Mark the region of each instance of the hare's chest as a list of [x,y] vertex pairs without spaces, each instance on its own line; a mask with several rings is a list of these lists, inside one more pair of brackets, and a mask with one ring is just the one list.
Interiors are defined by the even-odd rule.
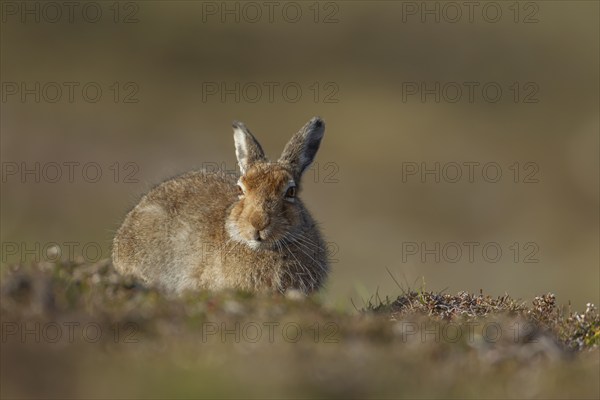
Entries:
[[204,275],[206,283],[205,286],[217,286],[220,288],[233,288],[247,290],[271,290],[280,288],[281,277],[282,255],[276,252],[255,252],[248,249],[242,244],[226,246],[220,248],[214,248],[211,252],[210,262],[207,263]]

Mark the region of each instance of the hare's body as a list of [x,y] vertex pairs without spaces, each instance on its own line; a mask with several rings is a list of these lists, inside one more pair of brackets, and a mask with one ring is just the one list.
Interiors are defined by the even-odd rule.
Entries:
[[[126,217],[113,242],[113,259],[115,267],[122,273],[134,275],[151,284],[156,284],[174,292],[202,288],[215,290],[229,288],[256,291],[268,290],[283,291],[291,287],[309,293],[320,287],[326,278],[328,270],[326,246],[314,221],[300,200],[295,197],[297,182],[306,165],[299,170],[293,162],[268,162],[261,153],[262,149],[243,125],[238,123],[236,133],[237,154],[243,174],[240,178],[224,173],[190,172],[162,183],[150,191]],[[290,157],[304,154],[296,144]],[[305,137],[309,130],[312,121],[304,129]]]

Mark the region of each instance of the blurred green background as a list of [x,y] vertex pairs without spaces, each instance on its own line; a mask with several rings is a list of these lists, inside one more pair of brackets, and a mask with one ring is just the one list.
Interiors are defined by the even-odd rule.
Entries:
[[[314,167],[306,176],[303,197],[322,227],[336,259],[324,296],[331,304],[348,309],[375,293],[393,295],[400,291],[388,271],[401,283],[419,287],[424,281],[429,290],[476,291],[527,298],[553,291],[561,304],[570,301],[579,310],[588,302],[599,303],[599,3],[586,1],[482,2],[470,11],[461,3],[364,1],[271,3],[162,1],[81,3],[73,10],[48,8],[44,2],[2,2],[1,38],[1,143],[2,175],[1,208],[2,264],[44,258],[49,243],[57,243],[65,256],[108,258],[111,238],[125,214],[153,184],[188,169],[219,165],[236,168],[230,122],[236,118],[248,124],[270,156],[276,158],[291,135],[314,114],[324,117],[328,128]],[[421,167],[432,168],[439,162],[440,182],[431,174],[420,177]],[[482,175],[482,165],[500,166],[501,178],[494,183],[495,168]],[[471,183],[464,163],[477,162]],[[471,263],[465,242],[476,242]],[[462,166],[462,178],[453,183],[456,165]],[[425,249],[434,249],[439,242],[439,261]],[[496,247],[502,250],[501,258],[491,263]],[[415,175],[402,175],[415,165],[420,169]],[[24,170],[38,168],[39,180]],[[486,256],[482,252],[485,243],[493,243]],[[457,257],[455,242],[464,252]]]

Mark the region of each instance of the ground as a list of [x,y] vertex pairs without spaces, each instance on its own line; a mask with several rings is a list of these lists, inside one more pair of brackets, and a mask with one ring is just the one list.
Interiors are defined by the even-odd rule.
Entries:
[[1,302],[2,342],[0,381],[2,397],[87,398],[241,398],[306,398],[315,397],[368,398],[600,398],[600,317],[592,304],[580,313],[557,305],[551,293],[538,296],[530,305],[505,295],[499,298],[470,293],[446,294],[398,287],[398,297],[382,299],[375,295],[351,314],[323,306],[317,296],[306,297],[293,292],[286,295],[231,292],[189,293],[176,299],[116,273],[108,260],[94,264],[70,263],[5,266],[2,271],[0,298]]

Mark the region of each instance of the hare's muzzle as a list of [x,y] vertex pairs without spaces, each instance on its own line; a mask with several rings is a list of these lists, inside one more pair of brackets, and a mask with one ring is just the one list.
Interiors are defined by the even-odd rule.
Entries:
[[252,239],[260,242],[268,239],[269,234],[269,230],[270,218],[266,215],[259,215],[258,213],[254,213],[250,219],[250,223],[253,229],[252,235]]

